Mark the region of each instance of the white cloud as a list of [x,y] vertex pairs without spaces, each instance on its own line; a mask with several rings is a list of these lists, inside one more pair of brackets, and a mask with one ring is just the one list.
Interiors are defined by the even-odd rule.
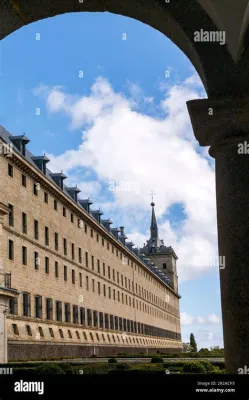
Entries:
[[[100,76],[94,83],[89,96],[72,96],[59,87],[51,88],[44,86],[42,90],[36,90],[36,94],[43,95],[50,113],[63,112],[69,117],[70,129],[81,130],[82,142],[78,148],[69,150],[58,156],[49,155],[53,169],[60,170],[62,165],[64,173],[69,174],[71,169],[80,168],[91,169],[100,183],[108,185],[112,181],[130,181],[135,183],[140,190],[128,190],[112,192],[108,198],[103,197],[103,205],[106,211],[110,210],[113,214],[105,216],[113,218],[115,211],[119,211],[125,221],[129,222],[129,231],[125,229],[129,239],[137,238],[140,243],[134,240],[136,246],[148,239],[149,230],[141,234],[136,224],[150,213],[149,194],[152,188],[155,192],[156,211],[158,219],[164,215],[170,206],[177,203],[183,206],[184,217],[176,227],[170,224],[168,219],[164,217],[159,225],[160,236],[167,245],[171,245],[179,257],[178,264],[179,281],[190,279],[210,269],[214,265],[203,265],[198,261],[210,256],[215,257],[217,253],[215,190],[214,170],[211,159],[207,159],[207,154],[200,152],[192,131],[185,101],[200,98],[200,83],[196,76],[192,76],[179,85],[175,85],[164,93],[164,100],[160,102],[161,117],[147,115],[137,109],[138,99],[146,97],[137,85],[130,85],[130,91],[134,98],[129,98],[120,93],[114,92],[110,83]],[[133,222],[131,214],[134,210],[133,206],[139,211],[133,215]]]
[[199,316],[195,317],[191,315],[186,313],[187,312],[182,312],[181,315],[181,324],[184,325],[188,325],[207,324],[219,324],[220,322],[220,321],[219,317],[214,314],[211,315],[207,317],[203,317]]

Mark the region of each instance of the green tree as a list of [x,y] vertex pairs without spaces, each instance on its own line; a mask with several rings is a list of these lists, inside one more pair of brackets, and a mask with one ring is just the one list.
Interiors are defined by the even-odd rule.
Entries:
[[192,352],[194,351],[189,342],[187,343],[183,343],[183,352],[185,353]]
[[197,344],[195,340],[194,334],[192,332],[190,335],[190,345],[193,349],[194,352],[197,352]]

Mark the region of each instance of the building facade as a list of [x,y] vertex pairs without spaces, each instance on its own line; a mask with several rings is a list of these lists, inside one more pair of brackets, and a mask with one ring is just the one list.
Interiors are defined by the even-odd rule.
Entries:
[[106,355],[121,353],[174,352],[182,352],[179,306],[179,299],[176,268],[176,256],[173,249],[165,247],[158,236],[153,202],[151,236],[144,249],[134,248],[134,244],[127,241],[123,227],[111,228],[112,220],[102,218],[101,210],[94,210],[89,199],[82,200],[78,197],[80,190],[76,187],[67,187],[64,182],[66,176],[62,173],[53,173],[46,167],[49,161],[46,156],[33,156],[27,149],[28,139],[25,135],[13,136],[0,126],[0,142],[1,146],[0,163],[0,260],[1,264],[0,277],[0,331],[5,332],[0,343],[0,353],[2,360],[7,360],[5,345],[7,343],[9,359],[28,359],[46,357]]

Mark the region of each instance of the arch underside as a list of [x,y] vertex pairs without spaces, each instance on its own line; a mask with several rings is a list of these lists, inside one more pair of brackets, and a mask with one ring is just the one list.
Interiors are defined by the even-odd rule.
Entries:
[[[87,11],[88,12],[109,12],[133,18],[147,24],[161,32],[180,48],[193,64],[201,79],[209,97],[215,97],[238,94],[247,94],[249,90],[249,81],[247,76],[249,57],[245,40],[241,39],[243,50],[239,59],[234,60],[234,53],[229,50],[229,45],[222,45],[216,42],[212,43],[194,42],[195,31],[217,31],[222,25],[210,5],[214,0],[207,0],[208,7],[204,8],[202,0],[180,0],[167,2],[163,0],[90,0],[77,1],[67,0],[60,1],[56,0],[21,0],[17,2],[13,0],[4,0],[1,6],[0,27],[0,40],[25,25],[43,19],[66,13]],[[247,38],[245,23],[246,16],[242,21],[245,38]],[[244,2],[248,0],[237,0],[237,3]]]

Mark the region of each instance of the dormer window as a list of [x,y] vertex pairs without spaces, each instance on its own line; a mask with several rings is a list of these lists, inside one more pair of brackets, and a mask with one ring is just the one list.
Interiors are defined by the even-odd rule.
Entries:
[[44,154],[43,156],[39,156],[33,157],[32,158],[33,161],[43,174],[46,175],[46,164],[50,161]]
[[26,144],[29,143],[30,140],[23,134],[24,135],[16,136],[11,136],[10,138],[14,145],[20,152],[25,158],[26,154]]

